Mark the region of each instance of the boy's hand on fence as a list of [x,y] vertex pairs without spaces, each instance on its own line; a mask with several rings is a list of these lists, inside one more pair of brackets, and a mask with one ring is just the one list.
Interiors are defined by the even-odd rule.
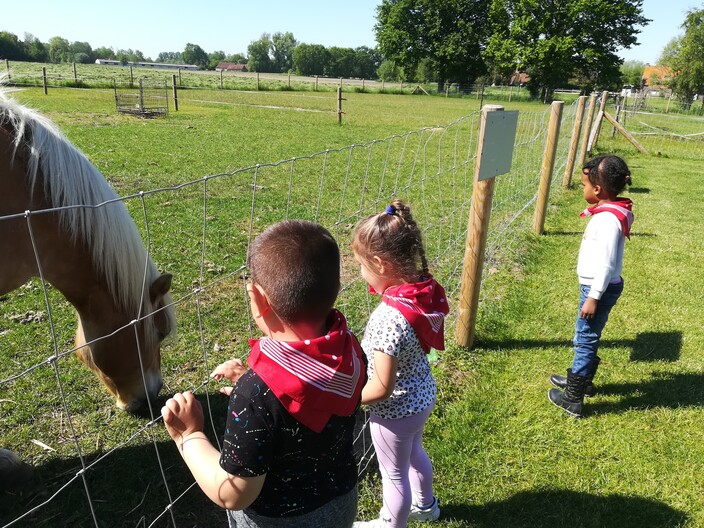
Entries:
[[[214,369],[210,376],[217,380],[226,379],[234,384],[248,369],[240,359],[234,359],[223,363]],[[232,391],[232,387],[221,387],[220,392],[229,396]]]
[[201,404],[195,398],[192,392],[188,391],[183,393],[177,393],[171,398],[167,400],[161,411],[167,431],[173,440],[179,445],[191,434],[203,431],[204,421],[204,417]]

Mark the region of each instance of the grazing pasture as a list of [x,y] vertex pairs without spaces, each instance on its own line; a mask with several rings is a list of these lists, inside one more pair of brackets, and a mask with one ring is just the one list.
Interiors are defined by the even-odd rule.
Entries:
[[[358,217],[381,209],[392,194],[408,198],[425,233],[434,272],[456,300],[469,204],[478,107],[476,99],[348,93],[342,126],[338,125],[333,94],[287,92],[247,93],[189,90],[179,94],[180,109],[161,119],[147,120],[116,114],[112,90],[52,90],[47,97],[36,87],[14,93],[14,97],[48,115],[102,172],[125,202],[159,271],[174,274],[172,289],[178,322],[177,335],[164,344],[162,355],[163,388],[160,399],[140,416],[120,412],[97,380],[70,354],[61,363],[61,391],[52,370],[42,367],[13,381],[0,383],[0,446],[11,448],[35,465],[37,487],[0,491],[0,525],[20,526],[217,526],[225,519],[193,483],[157,417],[160,404],[175,390],[195,389],[211,418],[208,434],[216,438],[223,426],[226,403],[214,384],[203,385],[211,368],[224,359],[245,356],[252,328],[243,291],[245,250],[251,235],[285,217],[315,219],[332,230],[345,254],[340,306],[358,334],[375,299],[366,294],[348,250],[349,231]],[[575,302],[574,262],[583,224],[576,215],[583,206],[580,189],[561,190],[553,183],[545,236],[531,235],[529,229],[543,146],[547,107],[523,103],[507,106],[522,111],[512,173],[498,180],[476,345],[471,352],[452,345],[453,313],[448,321],[448,350],[439,354],[434,368],[441,387],[439,406],[427,426],[426,445],[436,468],[436,484],[443,512],[440,527],[532,526],[704,526],[703,490],[702,331],[696,309],[703,290],[692,260],[703,248],[695,233],[700,218],[698,164],[662,147],[660,157],[635,155],[635,150],[603,127],[599,145],[626,157],[633,171],[637,221],[626,254],[626,291],[605,336],[602,394],[586,402],[592,414],[583,421],[570,420],[546,402],[547,376],[568,366]],[[41,285],[34,281],[0,299],[0,382],[41,362],[53,350]],[[60,294],[48,288],[59,348],[71,349],[76,315]],[[380,486],[372,471],[361,483],[360,515],[374,517],[379,508]],[[559,182],[574,114],[568,105],[564,115],[554,181]]]

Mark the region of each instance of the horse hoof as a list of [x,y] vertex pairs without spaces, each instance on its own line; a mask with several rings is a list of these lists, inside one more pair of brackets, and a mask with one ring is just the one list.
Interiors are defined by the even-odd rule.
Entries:
[[34,471],[32,467],[19,459],[19,458],[14,452],[0,448],[0,488],[4,488],[17,487],[30,482],[33,478]]

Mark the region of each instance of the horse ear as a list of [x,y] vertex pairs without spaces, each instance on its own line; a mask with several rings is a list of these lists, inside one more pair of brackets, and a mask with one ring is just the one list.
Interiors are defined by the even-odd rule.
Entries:
[[152,303],[156,303],[160,299],[170,290],[173,276],[170,274],[166,273],[161,275],[151,284],[150,289],[150,298]]

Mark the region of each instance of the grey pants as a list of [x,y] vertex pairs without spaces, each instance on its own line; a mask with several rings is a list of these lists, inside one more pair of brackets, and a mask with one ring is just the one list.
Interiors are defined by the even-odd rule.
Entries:
[[304,515],[278,518],[260,516],[250,510],[227,511],[228,522],[230,528],[281,528],[285,527],[306,528],[350,528],[356,518],[358,498],[356,485],[350,492],[336,498],[317,509]]

